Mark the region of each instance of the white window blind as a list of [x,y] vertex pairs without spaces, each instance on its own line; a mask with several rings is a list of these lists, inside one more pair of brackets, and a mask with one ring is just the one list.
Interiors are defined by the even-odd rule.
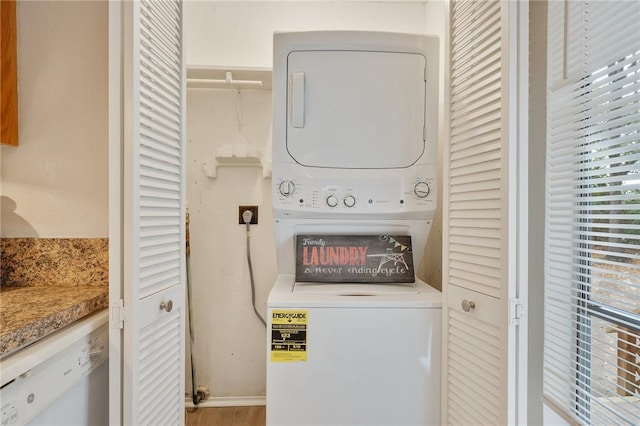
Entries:
[[545,398],[551,407],[580,424],[595,425],[640,425],[640,57],[640,1],[599,1],[577,2],[549,2],[548,39],[548,96],[546,184],[544,390]]

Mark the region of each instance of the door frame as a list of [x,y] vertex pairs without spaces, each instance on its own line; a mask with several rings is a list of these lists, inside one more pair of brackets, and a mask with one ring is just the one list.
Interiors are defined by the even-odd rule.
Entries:
[[122,408],[123,332],[121,319],[123,294],[123,243],[122,239],[123,227],[123,195],[122,191],[123,177],[123,102],[122,91],[123,87],[122,28],[122,3],[110,1],[108,7],[108,88],[108,99],[109,187],[109,425],[123,425]]

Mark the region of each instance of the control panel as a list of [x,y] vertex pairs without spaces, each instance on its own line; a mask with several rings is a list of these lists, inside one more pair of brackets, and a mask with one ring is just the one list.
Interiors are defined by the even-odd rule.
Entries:
[[274,205],[275,209],[309,212],[378,213],[398,213],[410,211],[427,211],[435,209],[436,197],[435,178],[417,176],[403,179],[371,179],[363,180],[353,179],[349,180],[341,179],[339,185],[328,179],[285,178],[274,178]]
[[76,384],[105,362],[108,357],[108,329],[106,323],[89,334],[84,336],[43,362],[25,371],[5,384],[0,390],[1,411],[0,418],[0,426],[17,425],[24,425],[53,403]]

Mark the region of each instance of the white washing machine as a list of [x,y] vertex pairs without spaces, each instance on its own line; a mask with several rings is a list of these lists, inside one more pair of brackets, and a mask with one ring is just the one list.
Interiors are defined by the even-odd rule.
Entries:
[[421,261],[436,205],[438,41],[435,37],[393,33],[326,31],[274,34],[273,202],[278,270],[278,277],[267,301],[268,326],[267,351],[267,424],[271,426],[294,425],[440,425],[441,293],[415,277],[414,267]]

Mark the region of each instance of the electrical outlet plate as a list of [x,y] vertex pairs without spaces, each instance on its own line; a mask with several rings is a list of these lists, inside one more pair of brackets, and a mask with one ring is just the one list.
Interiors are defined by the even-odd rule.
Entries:
[[252,212],[252,218],[250,224],[254,225],[259,223],[258,222],[258,206],[239,206],[238,215],[238,223],[242,225],[246,224],[245,223],[243,217],[243,213],[247,210],[253,211]]

